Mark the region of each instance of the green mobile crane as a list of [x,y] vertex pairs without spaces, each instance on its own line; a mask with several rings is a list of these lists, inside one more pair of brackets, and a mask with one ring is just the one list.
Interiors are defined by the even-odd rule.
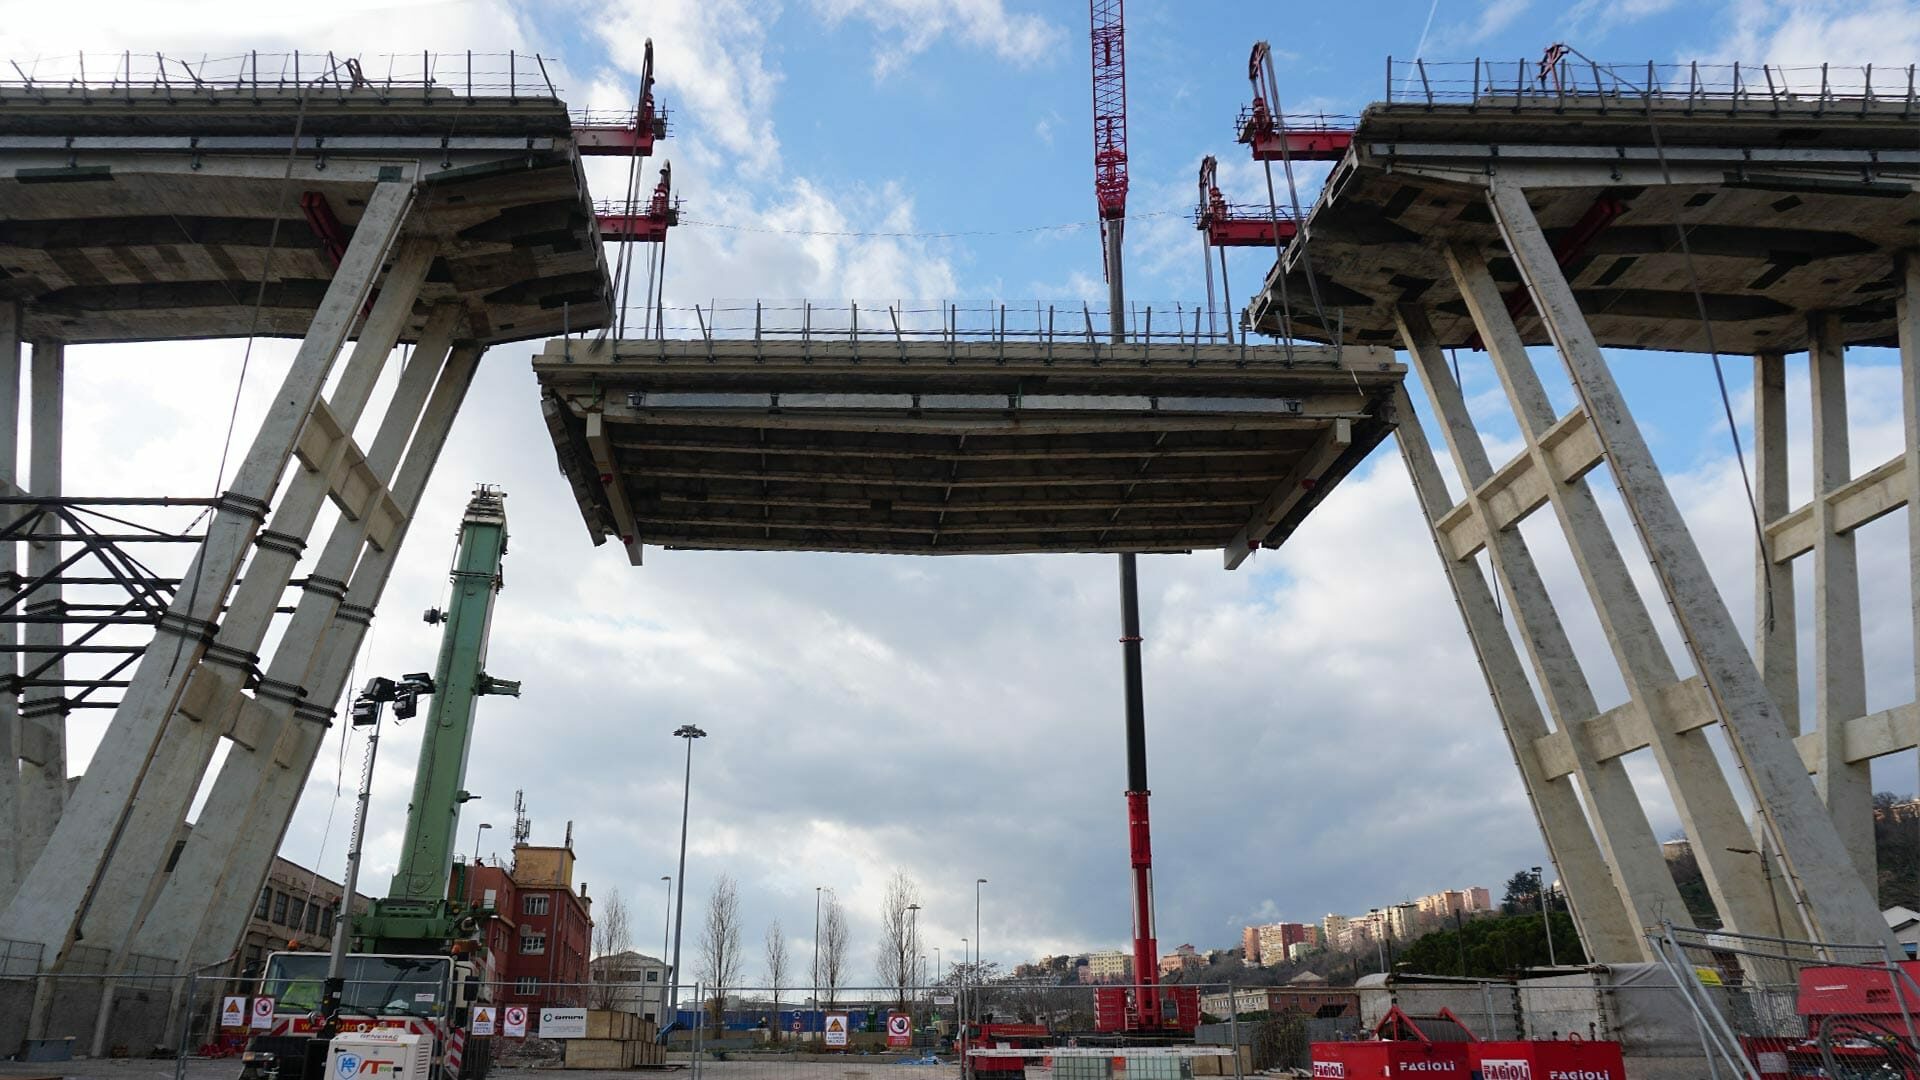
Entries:
[[434,1080],[482,1080],[491,1061],[486,1038],[471,1040],[474,1008],[492,1000],[482,969],[485,947],[481,928],[491,911],[468,901],[464,865],[456,878],[452,852],[459,807],[472,798],[463,788],[477,698],[489,694],[519,695],[520,683],[491,677],[484,670],[494,596],[503,583],[501,564],[508,545],[503,493],[483,485],[475,490],[463,517],[447,609],[427,611],[429,624],[445,624],[435,672],[369,680],[352,705],[352,723],[371,731],[346,884],[347,897],[355,888],[381,710],[390,703],[397,721],[416,716],[420,696],[430,697],[399,867],[385,896],[336,930],[332,953],[276,952],[268,956],[259,995],[273,1003],[274,1019],[268,1030],[252,1038],[243,1057],[242,1079],[316,1077],[333,1034],[393,1027],[431,1038]]
[[[451,573],[452,591],[447,611],[428,610],[427,621],[444,623],[441,649],[429,690],[433,695],[420,751],[400,862],[385,899],[375,899],[369,912],[354,919],[353,932],[359,950],[381,952],[443,950],[455,942],[472,939],[477,929],[476,912],[461,899],[448,899],[451,891],[464,897],[465,889],[449,889],[459,807],[473,797],[463,788],[477,697],[492,694],[519,695],[520,683],[493,678],[484,671],[494,594],[502,585],[501,565],[508,539],[503,494],[485,486],[477,488],[463,518],[458,553]],[[418,676],[409,676],[400,687],[418,683]]]

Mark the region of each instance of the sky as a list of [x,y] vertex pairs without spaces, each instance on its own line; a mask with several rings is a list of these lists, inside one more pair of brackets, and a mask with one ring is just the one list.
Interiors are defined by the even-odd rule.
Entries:
[[[852,917],[856,982],[870,970],[886,879],[898,868],[921,890],[920,935],[951,962],[974,937],[995,962],[1124,945],[1129,936],[1116,574],[1111,556],[925,558],[650,551],[636,570],[613,547],[594,549],[552,458],[524,343],[490,351],[434,478],[355,674],[396,674],[429,666],[438,634],[416,616],[442,600],[459,514],[476,482],[505,489],[512,535],[488,670],[525,683],[523,697],[482,702],[457,847],[505,853],[515,789],[524,791],[536,843],[559,843],[570,820],[582,878],[597,898],[621,891],[641,928],[665,927],[665,875],[675,873],[686,722],[710,732],[694,749],[686,881],[689,933],[718,874],[738,879],[754,977],[761,929],[779,919],[795,956],[811,954],[815,888],[833,889]],[[613,109],[632,101],[647,38],[673,128],[643,172],[671,159],[684,207],[664,281],[670,326],[692,325],[692,307],[781,299],[1073,304],[1103,296],[1092,191],[1085,7],[1062,0],[655,0],[24,3],[0,0],[0,55],[55,66],[81,49],[200,55],[332,49],[377,74],[388,53],[524,50],[546,55],[570,104]],[[1389,443],[1342,485],[1284,547],[1223,573],[1218,551],[1141,560],[1160,942],[1232,946],[1244,924],[1365,909],[1464,884],[1499,885],[1545,853],[1398,455]],[[1351,114],[1382,94],[1387,57],[1530,59],[1557,40],[1608,61],[1907,64],[1920,55],[1920,1],[1358,0],[1332,6],[1135,0],[1129,6],[1130,296],[1162,311],[1206,298],[1190,214],[1199,157],[1218,154],[1222,189],[1238,202],[1264,195],[1265,177],[1231,140],[1252,41],[1272,40],[1288,110]],[[236,392],[236,458],[291,356],[290,343],[234,341],[70,348],[67,489],[78,494],[204,494],[214,489]],[[1712,364],[1706,357],[1617,353],[1616,369],[1734,612],[1752,611],[1751,525]],[[1898,514],[1861,531],[1871,709],[1912,700],[1905,529]],[[363,743],[342,724],[327,738],[282,854],[339,875]],[[1626,698],[1549,514],[1525,526],[1604,709]],[[381,891],[398,854],[418,725],[389,726],[376,772],[363,887]],[[1897,367],[1885,351],[1857,350],[1850,376],[1856,473],[1900,452]],[[1497,462],[1520,446],[1485,357],[1461,354],[1462,380]],[[1794,500],[1807,498],[1805,360],[1793,358]],[[1628,763],[1662,837],[1678,827],[1645,751]],[[1749,363],[1730,358],[1725,382],[1744,446],[1751,447]],[[76,769],[98,740],[103,718],[83,713],[69,725]],[[1878,787],[1915,790],[1912,753],[1879,762]],[[622,163],[595,161],[589,176],[599,198],[624,194]],[[1233,261],[1238,304],[1265,266],[1256,252]],[[1623,547],[1644,570],[1614,493],[1598,482]],[[1683,673],[1690,670],[1646,573],[1640,580]],[[1542,359],[1562,409],[1572,402],[1556,363]]]

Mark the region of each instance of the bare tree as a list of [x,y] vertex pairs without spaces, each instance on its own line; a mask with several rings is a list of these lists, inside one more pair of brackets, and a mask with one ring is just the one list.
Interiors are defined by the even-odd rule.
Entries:
[[836,992],[848,973],[848,955],[850,944],[850,929],[844,909],[834,893],[829,892],[823,912],[820,948],[820,974],[822,995],[826,1006],[831,1007],[836,999]]
[[773,1041],[777,1043],[781,1038],[779,1017],[781,993],[789,973],[789,954],[780,922],[776,919],[768,927],[765,938],[765,952],[768,984],[771,991],[773,1020],[771,1033]]
[[699,976],[711,993],[710,1004],[713,1027],[718,1030],[723,1024],[727,988],[737,982],[741,961],[741,918],[736,884],[731,876],[723,873],[715,882],[708,904],[700,939],[700,963]]
[[881,910],[881,939],[876,948],[876,971],[881,982],[895,988],[898,1007],[904,1012],[908,1007],[909,992],[918,973],[918,942],[914,939],[916,930],[914,916],[918,898],[916,884],[897,868],[888,883]]
[[588,996],[593,1008],[611,1009],[620,1004],[621,990],[612,984],[630,976],[616,957],[631,948],[631,915],[618,889],[614,887],[599,905],[598,917],[593,921],[592,948],[597,965],[590,965],[590,975],[594,984]]

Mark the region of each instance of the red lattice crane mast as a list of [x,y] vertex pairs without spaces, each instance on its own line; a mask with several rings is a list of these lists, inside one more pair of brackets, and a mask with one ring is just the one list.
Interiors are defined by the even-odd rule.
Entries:
[[[1096,994],[1096,1028],[1103,1032],[1161,1033],[1192,1030],[1198,1021],[1197,992],[1186,991],[1163,1003],[1159,979],[1153,888],[1136,558],[1131,552],[1119,554],[1128,782],[1126,793],[1134,927],[1133,953],[1134,987],[1102,987]],[[1122,252],[1128,178],[1124,14],[1124,0],[1090,0],[1092,96],[1095,192],[1102,228],[1103,252],[1110,295],[1110,328],[1113,344],[1121,344],[1126,334]]]

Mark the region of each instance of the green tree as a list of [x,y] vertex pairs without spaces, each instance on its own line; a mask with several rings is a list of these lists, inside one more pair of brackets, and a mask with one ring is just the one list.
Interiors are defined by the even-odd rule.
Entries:
[[[1433,931],[1417,939],[1398,954],[1396,967],[1411,973],[1487,978],[1502,977],[1522,968],[1546,966],[1550,961],[1545,925],[1537,913],[1475,919],[1455,928]],[[1571,916],[1561,911],[1550,914],[1553,927],[1553,958],[1561,964],[1584,964],[1587,960]]]
[[1538,912],[1541,892],[1540,876],[1529,869],[1522,869],[1514,873],[1507,882],[1502,903],[1503,910],[1510,915],[1528,911]]

